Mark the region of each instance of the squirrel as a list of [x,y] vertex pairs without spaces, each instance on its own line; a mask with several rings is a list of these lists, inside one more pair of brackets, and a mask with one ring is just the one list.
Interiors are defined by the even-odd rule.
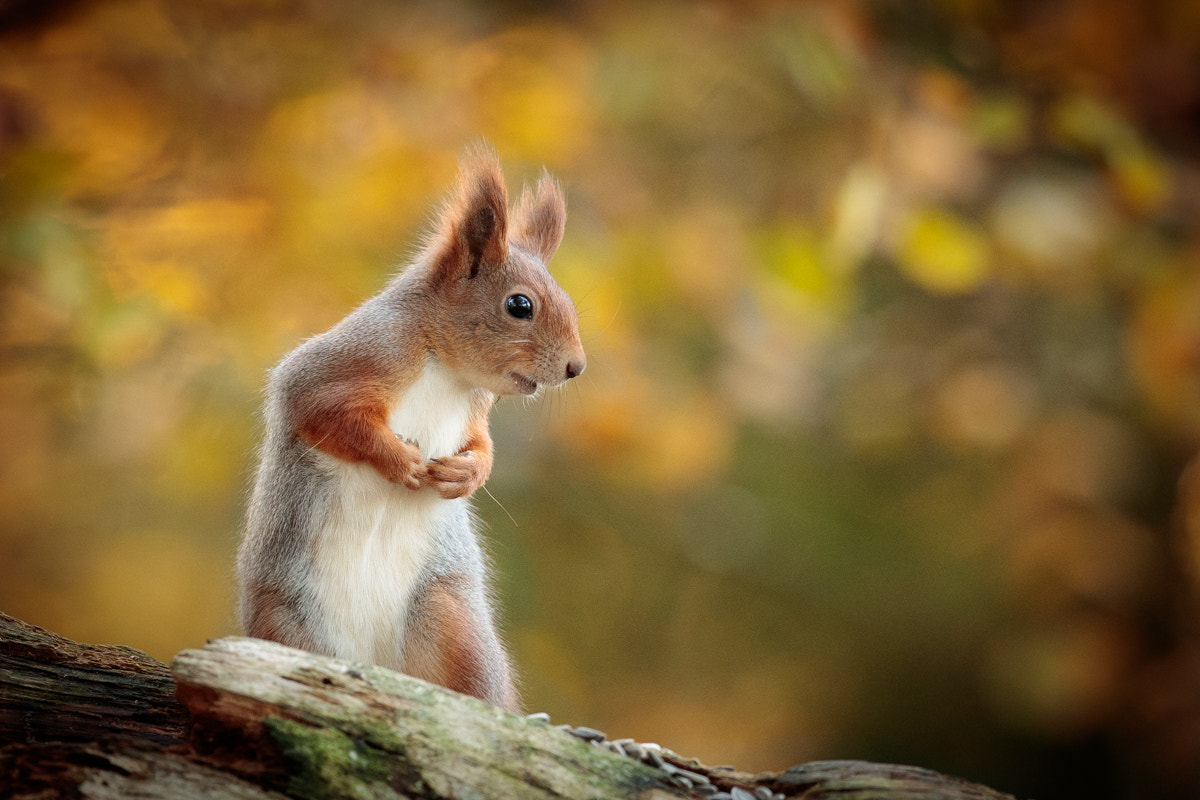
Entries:
[[496,153],[480,145],[461,159],[458,181],[418,254],[378,293],[324,333],[304,341],[270,372],[265,407],[265,434],[237,561],[242,625],[247,635],[339,658],[379,664],[514,711],[518,706],[510,665],[494,625],[485,561],[467,499],[488,480],[494,459],[487,416],[498,395],[530,396],[580,375],[586,364],[575,305],[545,268],[563,239],[566,210],[561,188],[545,169],[533,190],[527,187],[510,215],[503,176]]

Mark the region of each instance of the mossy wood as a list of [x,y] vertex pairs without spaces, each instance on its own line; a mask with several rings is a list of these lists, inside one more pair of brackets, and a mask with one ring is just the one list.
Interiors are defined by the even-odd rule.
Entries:
[[[253,639],[227,638],[179,654],[170,668],[131,649],[81,645],[0,614],[0,796],[16,798],[261,798],[639,798],[696,797],[672,784],[664,771],[595,746],[547,724],[504,712],[478,701],[384,669],[343,662]],[[707,776],[718,790],[767,788],[794,798],[854,800],[1002,800],[1010,796],[922,769],[848,761],[806,764],[781,773],[750,774],[709,768],[668,755],[668,761]]]

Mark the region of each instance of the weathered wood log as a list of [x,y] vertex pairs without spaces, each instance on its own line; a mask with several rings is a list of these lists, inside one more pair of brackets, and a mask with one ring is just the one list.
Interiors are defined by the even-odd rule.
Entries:
[[138,650],[126,647],[79,644],[0,612],[0,741],[45,742],[91,741],[103,736],[125,736],[163,744],[186,742],[187,711],[174,697],[175,684],[167,666]]
[[180,652],[173,664],[180,699],[188,706],[196,725],[193,745],[218,757],[225,752],[251,750],[270,759],[277,754],[285,771],[267,777],[273,787],[304,797],[359,796],[386,797],[395,795],[443,798],[558,798],[613,797],[646,798],[665,796],[670,785],[664,772],[592,746],[543,722],[534,722],[470,698],[385,669],[322,658],[261,640],[234,638],[215,641],[204,649]]
[[[0,796],[25,800],[55,798],[244,798],[248,800],[291,798],[639,798],[744,796],[755,789],[814,800],[930,800],[1012,800],[1008,795],[922,769],[855,762],[818,762],[779,773],[748,774],[682,759],[666,749],[652,758],[632,747],[626,756],[544,722],[513,715],[464,696],[385,669],[339,661],[253,639],[223,638],[177,656],[171,669],[131,649],[79,645],[32,626],[0,616]],[[172,687],[182,704],[170,697]]]
[[868,798],[892,800],[929,800],[934,797],[949,800],[998,800],[1012,797],[986,787],[923,768],[846,760],[815,762],[799,765],[769,779],[769,786],[788,797],[800,797],[810,800],[829,798],[864,800]]
[[206,765],[185,754],[168,751],[159,745],[131,740],[110,740],[93,743],[11,745],[0,748],[0,796],[8,800],[50,800],[54,798],[85,798],[89,800],[244,800],[287,800],[285,795],[269,791],[219,768]]

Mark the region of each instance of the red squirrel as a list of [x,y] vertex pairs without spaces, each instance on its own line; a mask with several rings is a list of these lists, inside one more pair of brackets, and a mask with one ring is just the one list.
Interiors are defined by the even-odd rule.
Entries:
[[574,303],[545,268],[562,240],[566,211],[560,187],[545,171],[533,191],[527,188],[511,213],[497,156],[481,147],[462,159],[458,182],[421,251],[388,285],[331,329],[304,342],[271,370],[267,393],[264,440],[238,561],[241,618],[246,634],[327,655],[387,666],[514,711],[518,707],[509,662],[494,627],[485,566],[467,500],[488,479],[494,460],[487,415],[498,395],[531,395],[580,375],[586,364]]

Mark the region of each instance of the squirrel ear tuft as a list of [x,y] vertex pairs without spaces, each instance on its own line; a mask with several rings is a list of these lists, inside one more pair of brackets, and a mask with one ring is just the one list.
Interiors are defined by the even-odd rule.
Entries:
[[507,256],[507,194],[498,158],[494,151],[482,144],[470,149],[460,163],[459,179],[453,192],[439,215],[431,245],[436,274],[441,278],[450,278],[462,275],[473,279],[484,268],[502,263]]
[[540,256],[544,263],[548,263],[560,245],[565,227],[566,211],[565,200],[558,184],[548,172],[544,170],[534,191],[526,186],[513,215],[513,241]]

